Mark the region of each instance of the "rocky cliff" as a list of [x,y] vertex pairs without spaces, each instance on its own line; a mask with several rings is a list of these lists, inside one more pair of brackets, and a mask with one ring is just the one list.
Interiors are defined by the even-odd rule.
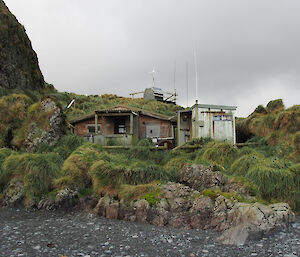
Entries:
[[0,88],[9,89],[38,90],[44,87],[44,79],[38,64],[38,59],[24,28],[18,21],[15,16],[11,13],[2,0],[0,0]]

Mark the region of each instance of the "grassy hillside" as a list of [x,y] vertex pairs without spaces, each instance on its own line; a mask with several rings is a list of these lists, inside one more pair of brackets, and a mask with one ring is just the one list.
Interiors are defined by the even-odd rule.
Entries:
[[259,105],[249,117],[237,119],[236,127],[237,129],[237,140],[241,142],[257,143],[256,144],[269,149],[269,155],[279,155],[282,157],[298,162],[300,161],[300,112],[300,105],[296,105],[287,109],[285,108],[281,99],[277,99],[269,102],[266,107]]
[[106,150],[97,144],[83,143],[81,139],[73,135],[68,135],[63,137],[57,145],[51,147],[44,145],[39,148],[37,153],[32,154],[15,152],[4,148],[0,150],[0,196],[4,197],[6,193],[17,180],[25,185],[26,199],[37,201],[43,196],[51,195],[55,191],[68,187],[97,196],[109,195],[122,200],[143,199],[153,200],[153,192],[159,198],[156,185],[172,181],[178,182],[181,167],[188,163],[201,164],[222,172],[234,184],[242,186],[247,189],[248,195],[234,190],[230,192],[213,191],[204,189],[202,194],[214,197],[219,194],[229,198],[233,197],[239,201],[246,202],[260,201],[264,203],[282,201],[288,202],[296,210],[300,211],[300,164],[275,156],[269,157],[267,151],[249,147],[239,149],[231,144],[211,141],[200,141],[199,149],[194,151],[189,149],[172,151],[164,150],[150,150],[151,142],[146,140],[141,141],[130,150]]
[[175,115],[176,111],[184,108],[177,105],[169,104],[152,100],[145,101],[144,99],[140,98],[136,98],[122,97],[115,95],[110,94],[96,95],[91,95],[87,96],[64,92],[65,93],[54,92],[46,94],[56,99],[63,106],[67,107],[70,102],[75,98],[75,104],[73,104],[66,114],[69,119],[75,118],[79,116],[91,113],[95,110],[104,109],[117,105],[132,107],[143,109],[152,112],[156,112],[165,115],[170,116]]

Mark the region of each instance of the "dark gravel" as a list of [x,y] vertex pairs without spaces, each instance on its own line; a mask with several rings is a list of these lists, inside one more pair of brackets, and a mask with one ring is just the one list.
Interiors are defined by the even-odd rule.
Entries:
[[84,213],[37,211],[30,211],[22,209],[11,209],[1,208],[0,213],[0,256],[39,256],[43,257],[48,256],[86,256],[158,256],[211,256],[215,257],[220,256],[283,256],[287,257],[300,256],[300,217],[297,217],[297,222],[287,229],[273,234],[258,241],[250,241],[248,245],[241,247],[219,245],[215,240],[219,234],[213,231],[191,230],[182,230],[164,227],[156,227],[151,225],[114,220],[109,220]]

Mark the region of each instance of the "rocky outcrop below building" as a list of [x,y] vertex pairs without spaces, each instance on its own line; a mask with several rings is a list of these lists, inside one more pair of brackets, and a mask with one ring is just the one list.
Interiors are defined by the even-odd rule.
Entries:
[[[99,198],[88,196],[80,198],[78,191],[67,188],[60,190],[48,197],[41,199],[38,204],[33,205],[29,203],[27,207],[50,210],[63,208],[68,209],[75,206],[79,208],[110,219],[117,219],[129,221],[134,221],[151,224],[158,226],[168,226],[176,228],[189,229],[210,229],[221,232],[219,242],[232,245],[242,245],[253,239],[258,239],[274,230],[284,228],[294,221],[295,216],[289,205],[285,203],[281,203],[266,205],[259,203],[252,203],[240,202],[234,197],[228,197],[229,194],[222,195],[222,191],[216,191],[222,189],[231,192],[230,189],[236,188],[236,185],[231,186],[229,181],[219,172],[212,171],[212,170],[200,165],[193,165],[182,168],[180,181],[185,182],[187,184],[171,182],[159,185],[159,192],[157,192],[149,198],[140,199],[133,201],[125,201],[116,197],[104,196]],[[206,195],[202,189],[214,189],[215,194]],[[13,199],[17,198],[10,197],[9,199]]]
[[163,198],[160,199],[157,204],[151,206],[147,200],[143,199],[127,204],[120,202],[108,197],[100,198],[97,204],[93,210],[97,215],[112,219],[120,219],[130,221],[136,221],[161,226],[169,226],[177,228],[192,229],[214,229],[222,233],[218,240],[225,244],[242,245],[251,239],[257,239],[276,229],[287,227],[290,223],[294,221],[295,216],[288,204],[282,203],[267,205],[256,203],[252,204],[238,202],[234,199],[227,199],[223,196],[218,196],[214,201],[212,198],[202,195],[197,191],[185,185],[176,183],[169,183],[161,187]]

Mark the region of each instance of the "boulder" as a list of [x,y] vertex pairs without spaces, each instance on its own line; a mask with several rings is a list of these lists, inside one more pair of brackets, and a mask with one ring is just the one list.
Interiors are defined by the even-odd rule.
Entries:
[[197,197],[194,201],[190,210],[191,216],[191,227],[193,228],[197,228],[206,229],[210,228],[210,222],[212,214],[214,210],[214,203],[211,199],[211,198],[203,196]]
[[78,198],[78,192],[79,191],[68,188],[66,188],[59,191],[58,192],[55,197],[54,203],[56,208],[62,208],[67,209],[72,207],[75,205],[76,201]]
[[220,188],[224,187],[227,182],[228,184],[228,181],[226,177],[221,174],[221,172],[217,171],[213,171],[209,168],[202,165],[194,164],[190,165],[186,165],[181,169],[179,182],[189,186],[190,187],[196,190],[201,192],[205,189],[211,189]]
[[47,199],[41,199],[38,204],[37,207],[38,209],[42,209],[51,210],[55,209],[55,203],[54,199],[50,198],[45,198]]
[[118,219],[119,213],[119,202],[115,202],[108,204],[105,208],[105,217],[109,219]]
[[143,199],[135,202],[134,205],[136,211],[136,217],[137,221],[145,223],[147,222],[148,214],[148,210],[149,212],[150,207],[149,203],[144,199]]
[[107,196],[100,198],[96,206],[93,211],[95,214],[111,219],[118,219],[120,215],[123,215],[120,212],[120,203]]
[[54,198],[51,196],[45,197],[41,199],[37,205],[38,210],[39,209],[45,209],[49,210],[58,209],[68,209],[74,207],[77,199],[78,197],[78,192],[69,188],[65,188],[60,190],[56,193]]
[[25,196],[25,189],[24,184],[22,181],[13,179],[10,182],[4,193],[3,205],[6,206],[14,206],[18,204],[21,204]]
[[185,212],[189,210],[192,206],[192,204],[195,195],[200,194],[198,191],[192,189],[188,186],[178,183],[177,183],[170,182],[165,185],[163,185],[161,189],[162,195],[162,197],[166,198],[168,202],[168,209],[169,207],[171,212]]
[[294,214],[288,204],[284,203],[275,204],[269,205],[265,205],[258,203],[251,204],[243,203],[235,203],[231,208],[227,208],[226,214],[226,219],[221,222],[227,225],[218,227],[225,227],[223,234],[219,238],[220,242],[224,244],[241,245],[245,244],[248,240],[261,238],[264,235],[275,229],[286,227],[289,223],[293,222],[295,218]]
[[106,214],[106,206],[110,205],[111,199],[107,196],[100,198],[96,206],[93,211],[96,214],[100,216],[104,216],[105,218]]
[[84,196],[79,199],[79,208],[82,210],[88,211],[88,212],[93,210],[96,206],[98,202],[98,199],[96,197],[90,196]]

